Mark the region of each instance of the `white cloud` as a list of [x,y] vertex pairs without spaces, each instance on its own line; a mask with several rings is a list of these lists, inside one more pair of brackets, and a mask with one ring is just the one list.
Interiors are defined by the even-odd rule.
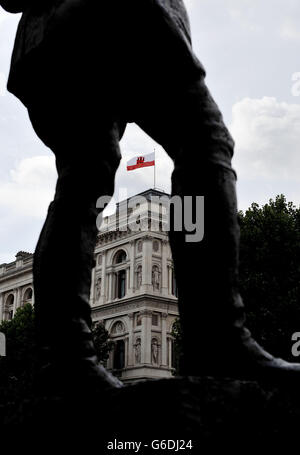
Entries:
[[262,178],[268,180],[294,181],[300,183],[300,156],[299,152],[300,132],[300,105],[281,102],[272,97],[264,97],[260,99],[255,99],[245,98],[234,105],[232,110],[233,118],[231,127],[231,131],[236,142],[236,151],[234,164],[240,176],[249,179]]
[[300,35],[299,24],[294,22],[290,19],[287,19],[282,25],[280,31],[280,33],[281,37],[287,40],[293,41],[300,42]]
[[262,25],[257,19],[257,9],[253,7],[253,0],[229,0],[227,5],[229,15],[234,22],[235,22],[237,26],[245,32],[247,30],[253,32],[262,31]]
[[54,160],[53,156],[37,156],[29,158],[25,158],[18,163],[15,168],[10,171],[10,178],[6,181],[0,183],[0,211],[5,210],[7,216],[15,216],[17,213],[21,220],[22,217],[43,218],[46,213],[47,207],[53,195],[56,175]]
[[5,12],[3,8],[0,8],[0,26],[9,16],[7,12]]

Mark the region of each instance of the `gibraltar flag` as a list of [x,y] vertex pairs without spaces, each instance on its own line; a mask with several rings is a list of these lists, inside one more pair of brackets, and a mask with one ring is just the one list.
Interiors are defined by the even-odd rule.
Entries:
[[140,168],[145,167],[151,166],[155,166],[155,152],[152,153],[135,157],[131,159],[127,162],[127,171],[129,171]]

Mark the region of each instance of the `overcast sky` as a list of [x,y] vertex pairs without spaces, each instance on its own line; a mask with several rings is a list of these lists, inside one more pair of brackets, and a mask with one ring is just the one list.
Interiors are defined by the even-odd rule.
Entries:
[[[300,126],[300,4],[298,0],[185,0],[190,15],[194,49],[207,71],[207,83],[224,116],[236,142],[235,156],[233,164],[238,174],[238,194],[239,208],[244,210],[254,201],[262,204],[282,193],[298,206],[300,202],[300,156],[299,152]],[[12,261],[19,250],[33,251],[50,201],[53,197],[56,175],[52,153],[39,141],[32,129],[25,109],[17,99],[6,91],[5,87],[16,28],[20,16],[8,14],[0,8],[0,218],[0,263]],[[153,167],[126,173],[126,161],[134,156],[156,150],[157,166],[157,187],[170,192],[170,178],[172,163],[163,150],[135,126],[129,125],[121,144],[123,158],[117,174],[116,199],[124,195],[118,188],[127,189],[129,196],[153,186]]]

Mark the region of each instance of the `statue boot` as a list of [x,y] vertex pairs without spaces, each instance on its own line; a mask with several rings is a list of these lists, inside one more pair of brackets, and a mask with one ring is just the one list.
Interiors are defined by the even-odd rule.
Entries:
[[[300,379],[300,364],[287,362],[268,353],[254,340],[245,325],[245,309],[238,287],[239,226],[238,221],[235,184],[236,178],[233,169],[211,163],[206,166],[204,172],[196,170],[197,175],[186,178],[185,163],[175,162],[175,169],[173,175],[173,194],[186,195],[204,195],[204,236],[202,241],[195,243],[186,241],[186,232],[176,232],[171,228],[170,239],[178,290],[180,318],[183,335],[183,354],[180,369],[182,375],[208,375],[246,379],[263,379],[270,381]],[[196,171],[190,169],[190,174]]]
[[77,200],[73,204],[71,198],[61,197],[51,203],[48,210],[48,215],[40,236],[34,257],[34,278],[36,323],[39,359],[38,388],[43,395],[58,395],[92,393],[99,390],[102,394],[106,389],[122,387],[122,383],[108,372],[99,364],[92,339],[91,328],[91,311],[89,303],[91,280],[91,272],[94,265],[94,251],[97,233],[96,219],[99,213],[94,204],[86,205]]

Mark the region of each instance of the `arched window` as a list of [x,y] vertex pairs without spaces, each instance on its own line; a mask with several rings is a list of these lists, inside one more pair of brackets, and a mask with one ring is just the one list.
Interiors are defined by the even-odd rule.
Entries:
[[125,327],[122,321],[117,321],[113,326],[111,332],[112,335],[119,335],[124,333],[125,331]]
[[125,366],[125,344],[124,340],[117,340],[115,343],[114,352],[113,365],[113,369],[118,370],[123,369]]
[[119,250],[115,255],[114,260],[114,264],[119,264],[125,262],[127,260],[127,256],[125,251],[123,250]]
[[127,284],[126,281],[126,270],[127,264],[126,266],[127,255],[124,250],[119,250],[115,255],[113,261],[115,268],[114,280],[113,287],[113,298],[118,299],[125,297]]
[[112,327],[110,332],[111,338],[114,342],[114,348],[112,354],[111,361],[112,361],[111,365],[114,370],[122,370],[125,366],[125,342],[124,340],[126,328],[123,322],[119,320],[114,323]]
[[27,288],[25,292],[24,293],[23,299],[24,303],[30,302],[32,301],[33,293],[32,288]]
[[14,300],[14,296],[15,295],[11,294],[7,297],[5,305],[5,319],[8,320],[12,320],[13,318],[13,314]]

